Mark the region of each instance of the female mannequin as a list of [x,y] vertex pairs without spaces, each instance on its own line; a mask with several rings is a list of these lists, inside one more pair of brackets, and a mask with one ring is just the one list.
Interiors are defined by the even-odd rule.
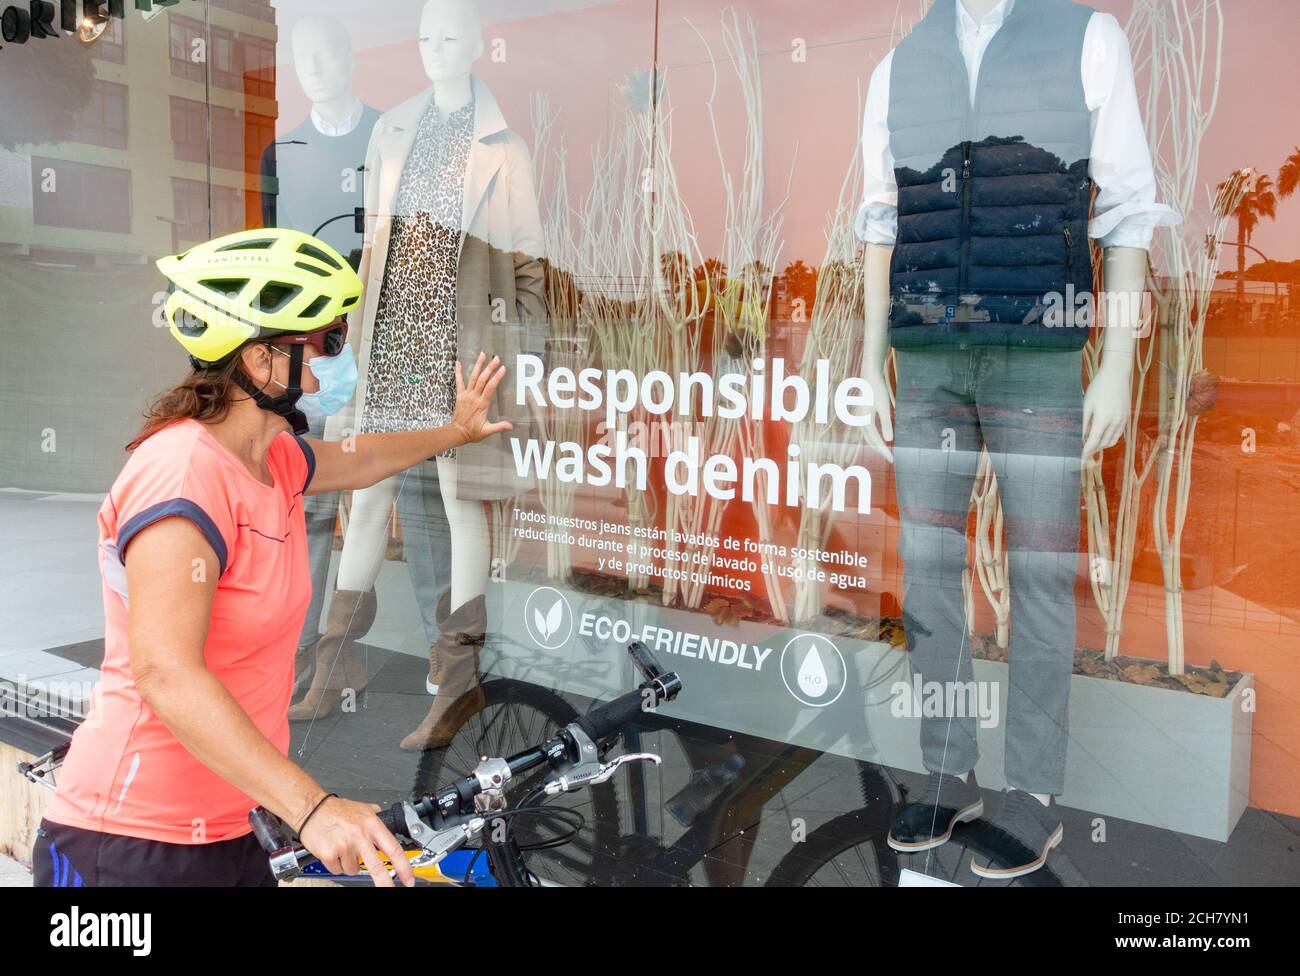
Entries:
[[[473,0],[428,0],[421,17],[420,52],[431,87],[386,113],[375,126],[367,155],[367,218],[373,221],[359,271],[368,289],[354,338],[361,377],[352,415],[330,418],[327,436],[425,426],[454,406],[454,363],[479,342],[513,368],[514,356],[537,345],[524,339],[525,324],[542,318],[543,309],[540,227],[527,148],[506,126],[493,95],[469,70],[484,50],[481,21]],[[451,537],[451,589],[440,598],[437,616],[442,633],[430,649],[429,688],[436,692],[428,717],[401,745],[410,752],[445,745],[464,718],[480,706],[476,661],[486,633],[485,593],[491,557],[484,501],[508,498],[530,486],[513,475],[508,442],[498,435],[485,450],[451,452],[435,459]],[[318,651],[317,679],[290,718],[309,718],[333,709],[339,689],[363,687],[367,677],[355,644],[374,620],[373,587],[383,560],[389,511],[399,476],[355,494],[334,594],[343,609],[330,617]],[[510,397],[499,394],[497,406],[529,428]]]

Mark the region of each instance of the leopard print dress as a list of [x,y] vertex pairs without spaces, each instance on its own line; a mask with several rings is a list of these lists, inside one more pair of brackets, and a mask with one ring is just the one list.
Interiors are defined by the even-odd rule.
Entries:
[[[454,373],[457,352],[456,293],[464,184],[474,124],[474,101],[451,113],[444,122],[432,98],[420,123],[400,181],[392,217],[389,250],[372,336],[361,432],[391,432],[447,425],[454,412],[456,393]],[[454,449],[439,456],[455,457]]]

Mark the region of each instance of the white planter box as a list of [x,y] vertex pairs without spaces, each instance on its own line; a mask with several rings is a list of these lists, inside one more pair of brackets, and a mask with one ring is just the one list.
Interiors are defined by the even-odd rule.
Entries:
[[[1073,674],[1071,681],[1065,794],[1057,798],[1061,805],[1225,842],[1248,805],[1253,712],[1243,709],[1243,694],[1253,686],[1253,676],[1246,673],[1223,699]],[[898,718],[872,710],[871,727],[880,762],[919,772],[924,771],[918,742],[919,720]],[[978,731],[981,758],[975,772],[982,788],[1005,789],[1004,752],[1005,726],[1001,723]],[[975,680],[1000,684],[999,699],[1005,718],[1008,664],[974,660]],[[892,649],[883,653],[903,656]]]

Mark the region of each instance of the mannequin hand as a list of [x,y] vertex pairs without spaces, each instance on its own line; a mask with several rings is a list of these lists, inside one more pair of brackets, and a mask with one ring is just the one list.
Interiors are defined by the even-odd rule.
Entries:
[[308,821],[300,837],[302,844],[334,874],[358,875],[361,871],[361,861],[377,886],[395,886],[384,863],[385,855],[406,887],[413,887],[415,882],[413,872],[401,846],[375,814],[380,810],[379,806],[334,797],[326,800]]
[[871,388],[873,403],[871,422],[863,428],[868,448],[876,452],[889,463],[893,463],[893,454],[888,445],[894,438],[888,386],[883,371],[873,369],[868,371],[865,378]]
[[481,352],[466,382],[463,376],[463,370],[459,360],[456,365],[457,400],[451,426],[463,439],[464,443],[474,443],[494,434],[512,429],[512,424],[508,421],[490,422],[487,415],[497,387],[505,375],[506,369],[495,356],[485,367],[486,355]]
[[1123,363],[1120,368],[1108,367],[1104,361],[1086,391],[1083,406],[1083,455],[1085,459],[1116,444],[1125,431],[1131,414],[1131,363]]

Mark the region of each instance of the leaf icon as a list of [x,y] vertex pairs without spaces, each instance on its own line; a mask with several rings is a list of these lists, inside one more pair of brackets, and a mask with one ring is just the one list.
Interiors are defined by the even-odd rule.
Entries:
[[534,613],[534,624],[543,641],[549,637],[549,629],[547,626],[547,622],[539,610],[535,608]]
[[546,628],[548,636],[551,634],[557,633],[562,621],[563,609],[562,601],[557,600],[548,613],[546,620]]

